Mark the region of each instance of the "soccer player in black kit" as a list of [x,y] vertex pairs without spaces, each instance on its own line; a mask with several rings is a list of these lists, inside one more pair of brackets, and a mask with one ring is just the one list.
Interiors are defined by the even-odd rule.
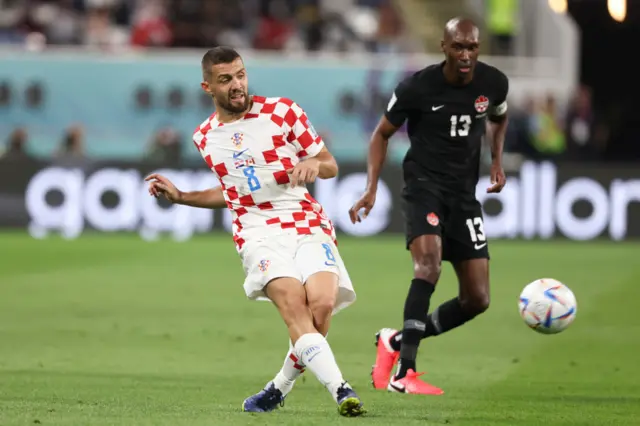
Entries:
[[[403,163],[404,185],[402,196],[406,227],[406,245],[412,256],[414,275],[404,307],[404,322],[402,330],[382,329],[377,334],[377,357],[372,373],[374,387],[395,392],[415,394],[443,394],[442,390],[419,379],[416,370],[416,356],[421,339],[441,334],[460,326],[486,310],[489,304],[489,255],[481,206],[475,196],[479,175],[481,141],[486,131],[491,142],[492,159],[490,192],[500,192],[506,182],[501,162],[507,118],[508,79],[501,71],[477,60],[479,45],[479,31],[472,21],[455,17],[446,24],[442,45],[445,61],[422,69],[398,84],[370,142],[368,165],[368,184],[365,192],[349,211],[352,223],[360,222],[374,206],[379,176],[386,154],[389,139],[406,120],[410,146]],[[439,306],[429,314],[430,299],[440,276],[442,260],[451,262],[459,279],[459,295]],[[390,376],[396,361],[398,365],[395,375]],[[358,214],[364,208],[363,218]]]

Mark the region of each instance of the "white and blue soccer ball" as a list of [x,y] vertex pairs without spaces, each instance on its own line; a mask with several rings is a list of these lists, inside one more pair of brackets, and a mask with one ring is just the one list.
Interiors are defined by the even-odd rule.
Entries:
[[520,295],[519,302],[519,308],[520,314],[526,325],[538,332],[544,334],[554,334],[559,333],[567,328],[574,321],[577,311],[577,304],[576,299],[572,291],[565,285],[556,279],[544,278],[532,282],[525,286]]

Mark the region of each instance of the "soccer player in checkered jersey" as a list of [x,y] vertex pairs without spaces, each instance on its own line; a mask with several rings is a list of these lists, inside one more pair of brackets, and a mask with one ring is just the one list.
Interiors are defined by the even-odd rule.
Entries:
[[[422,69],[398,84],[370,142],[368,186],[364,194],[349,211],[353,223],[360,221],[359,210],[364,208],[365,217],[373,207],[379,174],[383,164],[389,139],[406,120],[411,145],[403,164],[405,185],[402,196],[406,227],[406,248],[411,252],[414,274],[404,306],[403,328],[399,330],[384,328],[377,333],[377,354],[372,376],[374,387],[400,393],[440,395],[442,390],[421,380],[416,369],[416,357],[421,339],[437,336],[463,325],[485,311],[489,303],[489,253],[483,227],[482,209],[476,197],[476,188],[479,178],[480,149],[488,119],[493,162],[491,169],[491,186],[486,192],[500,192],[506,181],[501,163],[503,146],[507,125],[507,111],[508,79],[500,70],[478,61],[479,30],[469,19],[455,18],[446,23],[442,45],[445,61]],[[440,276],[442,260],[451,261],[459,281],[459,295],[429,312],[430,300]],[[390,375],[397,360],[398,364],[395,374]]]
[[155,174],[148,177],[150,193],[155,196],[163,195],[171,202],[190,206],[215,209],[227,207],[232,211],[234,241],[246,274],[244,288],[248,298],[254,300],[272,300],[289,330],[290,347],[281,370],[262,390],[244,401],[242,410],[250,412],[271,411],[283,404],[285,396],[291,391],[295,381],[305,369],[310,370],[329,391],[337,404],[339,413],[344,416],[357,416],[365,412],[361,400],[343,377],[326,338],[332,315],[355,301],[355,293],[347,271],[337,249],[334,228],[320,204],[310,195],[305,186],[317,178],[326,179],[336,176],[338,168],[335,160],[317,134],[300,106],[287,98],[268,98],[248,95],[247,73],[242,58],[235,50],[225,47],[216,47],[205,54],[202,60],[203,90],[213,97],[216,112],[196,129],[193,141],[207,164],[220,181],[220,187],[203,191],[181,193],[166,177]]

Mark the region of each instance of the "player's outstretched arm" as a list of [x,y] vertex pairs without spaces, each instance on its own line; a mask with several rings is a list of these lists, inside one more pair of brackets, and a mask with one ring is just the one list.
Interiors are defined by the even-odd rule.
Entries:
[[195,207],[214,209],[223,208],[227,206],[221,187],[214,188],[201,191],[182,192],[167,178],[159,174],[152,174],[145,179],[149,184],[149,193],[153,196],[157,197],[163,195],[169,201],[175,204],[180,204]]
[[349,211],[350,218],[353,224],[362,220],[359,214],[360,209],[364,209],[363,218],[366,218],[375,203],[378,182],[380,174],[386,158],[389,140],[398,129],[398,127],[394,126],[384,115],[380,120],[370,139],[367,167],[367,186],[363,195],[352,207]]
[[384,115],[380,120],[370,139],[368,158],[367,173],[368,177],[367,182],[367,191],[376,192],[379,178],[383,165],[386,159],[387,151],[389,140],[398,129]]
[[194,207],[216,209],[226,208],[227,206],[226,200],[224,199],[223,192],[221,187],[214,188],[201,191],[181,192],[181,199],[176,203]]

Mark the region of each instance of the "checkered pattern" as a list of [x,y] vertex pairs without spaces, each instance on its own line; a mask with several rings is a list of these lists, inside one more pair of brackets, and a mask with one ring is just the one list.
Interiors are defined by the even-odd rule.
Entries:
[[228,208],[232,211],[233,225],[233,238],[239,251],[249,239],[284,233],[303,234],[325,233],[335,239],[334,227],[321,206],[309,193],[305,187],[291,188],[288,172],[299,162],[318,154],[324,146],[322,139],[315,131],[303,109],[290,99],[253,96],[251,109],[241,120],[224,124],[219,122],[214,113],[194,131],[193,141],[208,166],[220,180]]

